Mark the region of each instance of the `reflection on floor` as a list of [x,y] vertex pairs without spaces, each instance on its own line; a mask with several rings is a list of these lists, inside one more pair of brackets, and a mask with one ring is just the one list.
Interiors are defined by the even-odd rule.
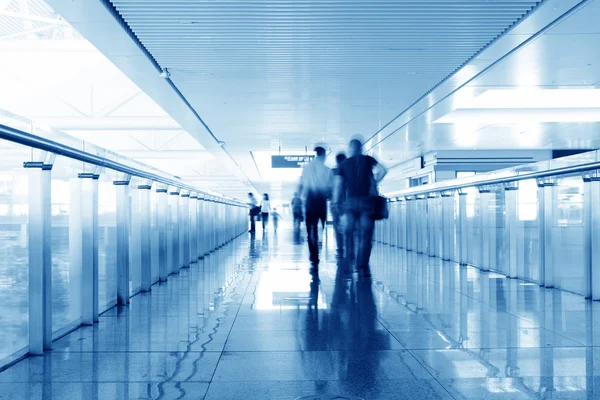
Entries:
[[333,246],[325,237],[326,264],[322,266],[319,276],[309,274],[306,245],[294,243],[290,230],[253,239],[241,238],[160,285],[154,286],[151,293],[135,296],[129,308],[113,309],[103,315],[98,325],[81,329],[56,342],[54,351],[43,357],[28,358],[0,374],[0,399],[291,399],[318,394],[356,396],[366,399],[591,399],[600,398],[600,349],[594,347],[600,343],[600,305],[565,292],[543,289],[533,285],[378,244],[373,252],[373,280],[360,279],[335,265]]

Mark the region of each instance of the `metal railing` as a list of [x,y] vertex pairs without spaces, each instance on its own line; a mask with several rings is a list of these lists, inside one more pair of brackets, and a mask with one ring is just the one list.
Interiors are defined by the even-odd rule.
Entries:
[[476,187],[498,185],[532,179],[538,179],[580,173],[591,172],[590,175],[596,176],[596,170],[600,170],[600,151],[592,151],[584,153],[552,160],[548,160],[499,170],[475,175],[470,177],[459,178],[411,188],[386,193],[386,197],[390,199],[396,199],[408,196],[426,195],[432,193],[462,189],[472,187]]
[[[246,204],[222,194],[189,185],[173,176],[143,163],[131,159],[95,145],[74,138],[58,130],[46,127],[42,127],[25,118],[17,116],[6,111],[0,109],[0,138],[12,142],[27,146],[54,154],[63,156],[96,166],[109,169],[133,176],[207,196],[211,196],[216,200],[220,200],[229,204],[246,207]],[[30,133],[23,130],[24,126],[29,126]],[[76,143],[80,148],[72,146]]]

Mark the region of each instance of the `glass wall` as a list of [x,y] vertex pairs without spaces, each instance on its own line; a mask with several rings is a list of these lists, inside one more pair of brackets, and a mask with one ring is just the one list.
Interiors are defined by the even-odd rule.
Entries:
[[473,265],[480,266],[482,261],[481,246],[480,247],[482,229],[481,225],[480,208],[480,195],[477,188],[466,188],[467,196],[467,205],[466,210],[468,238],[468,264]]
[[578,293],[583,293],[584,272],[585,259],[584,238],[584,186],[582,176],[574,176],[564,177],[557,179],[557,185],[553,188],[554,194],[553,212],[554,220],[552,225],[553,231],[553,254],[555,283],[556,287]]
[[52,170],[51,181],[51,210],[52,230],[51,237],[52,259],[52,330],[55,337],[80,324],[81,318],[81,282],[82,266],[81,253],[76,249],[71,249],[71,245],[78,246],[77,236],[82,234],[78,229],[81,212],[80,206],[81,200],[80,180],[76,174],[82,171],[82,163],[63,157],[57,157]]
[[116,227],[117,223],[116,214],[116,187],[112,184],[116,179],[116,172],[109,170],[104,170],[100,177],[98,193],[99,198],[98,203],[98,212],[99,216],[98,223],[98,240],[99,292],[99,312],[102,313],[116,304],[117,298],[117,246]]
[[492,253],[491,257],[495,259],[495,270],[504,274],[508,274],[509,262],[507,257],[508,253],[508,249],[506,245],[504,233],[505,229],[505,220],[504,216],[505,212],[505,191],[503,185],[495,185],[492,189],[491,193],[492,193],[490,201],[488,202],[489,212],[491,212],[491,238],[492,242],[491,249]]
[[517,201],[517,217],[518,221],[517,232],[517,276],[539,283],[540,270],[539,261],[539,229],[538,210],[539,206],[538,197],[538,188],[536,180],[532,179],[518,182]]
[[151,275],[152,283],[158,282],[159,278],[159,240],[158,217],[158,196],[155,190],[152,190],[150,194],[151,220],[150,219],[151,236],[150,240],[151,240],[152,253],[151,260]]
[[14,353],[26,351],[28,344],[29,315],[28,300],[28,202],[29,188],[28,171],[23,168],[23,162],[29,160],[31,156],[31,149],[8,142],[0,139],[0,151],[3,155],[0,159],[0,365]]

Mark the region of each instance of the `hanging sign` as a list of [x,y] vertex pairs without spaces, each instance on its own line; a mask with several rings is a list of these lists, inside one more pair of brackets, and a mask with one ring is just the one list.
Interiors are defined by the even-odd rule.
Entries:
[[314,155],[272,155],[272,168],[301,168],[308,163],[314,159]]

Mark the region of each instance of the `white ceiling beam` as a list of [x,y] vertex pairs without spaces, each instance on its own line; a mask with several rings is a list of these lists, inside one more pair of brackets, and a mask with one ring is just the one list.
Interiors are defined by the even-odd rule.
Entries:
[[1,36],[0,37],[0,41],[6,40],[10,40],[19,38],[33,34],[38,33],[40,33],[48,30],[53,29],[60,25],[56,24],[50,24],[45,26],[44,26],[26,30],[7,35]]
[[123,131],[132,130],[152,130],[156,131],[165,130],[177,130],[182,128],[170,117],[145,117],[104,117],[98,118],[76,117],[32,117],[31,119],[38,123],[63,130],[108,130],[112,131],[117,130]]
[[106,117],[120,109],[127,104],[136,98],[141,94],[142,94],[142,91],[137,91],[123,100],[116,104],[108,107],[98,113],[94,116],[101,117]]
[[40,22],[52,24],[57,25],[66,25],[66,21],[59,19],[44,17],[27,14],[25,13],[15,12],[4,10],[0,10],[0,16],[10,17],[30,21]]
[[160,159],[178,160],[194,160],[207,159],[214,160],[214,157],[208,152],[204,150],[184,150],[162,151],[141,151],[137,150],[133,151],[123,150],[117,150],[118,153],[130,158],[141,160],[154,159],[156,160]]

